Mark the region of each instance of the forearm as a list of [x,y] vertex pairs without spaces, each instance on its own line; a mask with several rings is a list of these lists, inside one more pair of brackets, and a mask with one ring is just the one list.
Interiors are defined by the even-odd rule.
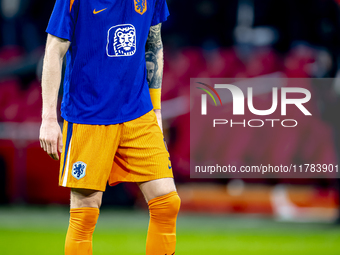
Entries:
[[162,82],[163,72],[163,47],[160,30],[161,30],[161,24],[151,27],[146,45],[146,61],[148,76],[148,81],[150,93],[153,105],[155,110],[160,109],[161,93]]
[[163,48],[164,47],[160,48],[159,49],[156,56],[158,69],[153,78],[152,82],[149,82],[149,90],[154,108],[156,110],[160,110],[161,108],[161,90],[162,86],[163,70]]
[[42,96],[43,102],[42,119],[57,120],[57,108],[58,94],[60,86],[62,70],[63,59],[69,47],[70,43],[69,41],[50,35],[48,35],[43,66],[42,85]]
[[43,69],[42,84],[42,96],[43,102],[42,119],[57,119],[57,106],[58,94],[61,80],[62,64],[63,59],[59,57],[57,53],[46,51],[44,59]]
[[41,146],[53,159],[58,160],[59,158],[58,151],[61,153],[63,147],[61,130],[57,122],[57,106],[58,94],[60,85],[62,69],[63,58],[69,47],[70,42],[64,39],[59,38],[49,34],[47,38],[46,48],[43,66],[42,87],[43,110],[42,113],[42,123],[40,129],[40,134],[39,138]]
[[152,52],[154,53],[156,57],[157,67],[158,70],[155,73],[153,78],[151,82],[149,82],[149,88],[156,89],[161,89],[162,85],[163,71],[164,62],[163,57],[163,46],[161,41],[157,48],[150,48],[149,47],[148,52]]

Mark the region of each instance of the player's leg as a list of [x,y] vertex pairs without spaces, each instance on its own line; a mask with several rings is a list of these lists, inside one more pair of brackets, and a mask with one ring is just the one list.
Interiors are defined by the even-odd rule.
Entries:
[[120,136],[120,130],[119,125],[87,125],[72,123],[65,121],[63,132],[63,141],[64,147],[61,157],[59,185],[71,188],[71,199],[70,222],[66,239],[65,252],[66,255],[87,255],[92,254],[92,236],[98,217],[102,198],[102,194],[106,187],[107,182],[112,166],[112,164]]
[[175,253],[176,241],[176,221],[180,206],[180,199],[177,193],[173,178],[162,178],[164,179],[159,179],[141,183],[138,184],[148,203],[150,215],[150,219],[147,238],[146,255],[166,254],[170,255]]
[[177,194],[173,178],[172,168],[169,154],[166,147],[163,134],[158,124],[154,110],[134,120],[126,122],[122,124],[121,139],[115,157],[109,180],[109,185],[114,185],[120,182],[137,182],[148,202],[150,213],[150,222],[148,231],[146,253],[148,255],[169,255],[174,254],[176,243],[176,220],[180,205],[180,200]]
[[103,192],[101,191],[86,189],[72,188],[71,191],[71,201],[70,205],[71,209],[85,207],[97,208],[99,209],[101,205]]
[[101,204],[103,192],[99,191],[92,190],[86,189],[81,189],[71,188],[71,194],[70,217],[69,226],[66,238],[65,247],[65,255],[92,255],[92,237],[97,221],[99,214],[99,209]]
[[159,197],[168,194],[168,193],[176,191],[175,183],[173,178],[163,178],[161,179],[152,180],[150,181],[137,183],[143,194],[147,202],[157,197]]

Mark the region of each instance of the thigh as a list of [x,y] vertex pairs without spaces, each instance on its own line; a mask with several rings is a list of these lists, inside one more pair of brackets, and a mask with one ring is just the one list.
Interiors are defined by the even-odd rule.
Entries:
[[171,192],[176,191],[175,183],[173,178],[164,178],[160,179],[154,180],[151,181],[138,183],[138,185],[142,192],[147,202],[148,202],[154,198],[165,195]]
[[101,205],[103,192],[101,191],[85,189],[72,188],[71,191],[71,202],[70,206],[72,210],[74,208],[89,207],[100,208]]
[[120,131],[120,125],[91,125],[77,124],[65,121],[63,132],[64,145],[63,152],[61,156],[60,173],[59,185],[72,188],[99,190],[104,191],[112,167],[114,155],[118,146]]
[[121,134],[121,138],[115,157],[114,162],[109,181],[110,185],[114,185],[120,182],[145,182],[158,179],[167,178],[173,178],[172,168],[169,153],[168,153],[162,132],[158,124],[155,112],[151,111],[146,114],[134,120],[123,123]]

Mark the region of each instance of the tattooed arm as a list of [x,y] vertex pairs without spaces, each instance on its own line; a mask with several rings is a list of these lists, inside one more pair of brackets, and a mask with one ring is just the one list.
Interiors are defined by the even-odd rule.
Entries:
[[148,73],[147,77],[149,88],[157,89],[161,88],[162,79],[163,71],[163,45],[161,39],[161,23],[150,27],[150,29],[146,44],[146,49],[145,47],[146,55],[147,73]]
[[161,112],[160,108],[161,94],[161,90],[163,71],[163,46],[161,38],[161,23],[150,27],[150,29],[146,44],[145,49],[146,54],[145,55],[147,72],[147,79],[150,93],[155,112],[157,117],[158,123],[162,130]]

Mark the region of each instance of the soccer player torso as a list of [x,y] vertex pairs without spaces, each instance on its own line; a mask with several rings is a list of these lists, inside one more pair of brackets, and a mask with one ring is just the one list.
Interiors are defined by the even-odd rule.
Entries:
[[51,34],[71,41],[70,47],[67,53],[67,66],[64,81],[64,93],[62,105],[62,116],[69,122],[88,124],[115,124],[125,122],[139,117],[152,109],[146,76],[145,57],[145,45],[150,27],[164,21],[168,14],[165,0],[57,0],[47,31]]

